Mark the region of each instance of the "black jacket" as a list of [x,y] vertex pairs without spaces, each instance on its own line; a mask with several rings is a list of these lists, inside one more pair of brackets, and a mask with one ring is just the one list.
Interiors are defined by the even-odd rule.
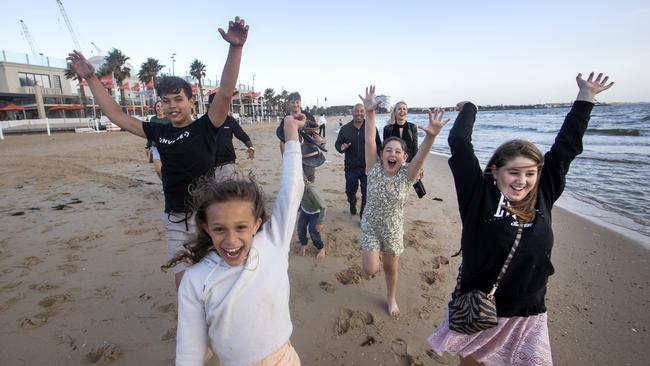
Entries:
[[228,115],[222,126],[218,130],[216,137],[215,167],[227,163],[232,162],[234,163],[236,159],[236,154],[232,143],[233,135],[247,146],[252,146],[251,139],[245,132],[234,118]]
[[[417,126],[410,122],[406,122],[406,126],[401,138],[405,141],[407,146],[406,153],[408,154],[406,162],[410,162],[414,158],[418,151],[418,133]],[[383,130],[383,138],[384,142],[388,137],[394,136],[399,137],[399,129],[397,124],[387,124]]]
[[[486,179],[474,153],[471,137],[477,109],[473,104],[466,104],[458,116],[450,132],[448,140],[452,155],[449,162],[454,178],[462,226],[461,246],[463,259],[460,294],[464,294],[474,289],[489,292],[496,279],[516,236],[517,228],[516,220],[500,206],[507,202],[491,179]],[[588,102],[576,101],[567,116],[551,148],[545,155],[545,160],[540,177],[536,207],[536,217],[532,223],[525,225],[519,246],[496,293],[497,315],[503,317],[535,315],[546,311],[544,299],[548,277],[555,272],[550,259],[553,245],[553,234],[551,224],[551,210],[555,201],[560,197],[565,185],[565,178],[572,160],[582,152],[582,138],[585,133],[593,104]]]
[[[365,160],[365,121],[358,130],[354,125],[354,120],[342,126],[340,130],[335,145],[337,152],[345,154],[344,163],[345,170],[359,169],[365,171],[366,167]],[[381,140],[378,131],[376,130],[375,142],[377,147],[377,151],[379,155],[381,148]],[[347,150],[342,151],[340,146],[344,143],[351,143]]]

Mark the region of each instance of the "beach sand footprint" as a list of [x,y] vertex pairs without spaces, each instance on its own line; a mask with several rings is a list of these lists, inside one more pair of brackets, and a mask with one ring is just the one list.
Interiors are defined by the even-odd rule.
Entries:
[[396,364],[400,366],[423,366],[423,363],[413,356],[408,353],[408,346],[406,341],[400,338],[395,338],[391,343],[391,350],[395,356]]
[[34,290],[44,293],[50,291],[48,290],[57,289],[59,286],[51,284],[47,282],[41,282],[43,283],[33,284],[29,285],[28,288]]
[[118,346],[108,342],[104,342],[105,344],[101,346],[97,347],[93,349],[82,357],[82,363],[89,364],[107,364],[112,362],[120,357],[122,353],[121,349]]
[[336,277],[339,282],[344,285],[355,284],[359,283],[363,275],[362,269],[358,265],[354,265],[346,269],[337,273]]
[[19,319],[19,323],[21,328],[24,329],[33,329],[38,328],[42,326],[48,322],[48,316],[43,313],[30,317],[26,317]]
[[60,304],[69,302],[73,301],[73,299],[71,295],[67,293],[63,293],[65,294],[61,294],[49,296],[44,298],[40,301],[38,303],[39,306],[46,308],[50,308]]
[[24,259],[23,264],[29,268],[30,268],[39,264],[43,262],[43,260],[35,256],[29,256]]
[[433,260],[433,269],[438,269],[442,263],[442,265],[446,265],[449,264],[449,260],[447,257],[443,256],[436,256]]
[[429,285],[433,285],[434,283],[438,283],[442,282],[443,277],[441,274],[437,273],[434,271],[427,271],[422,274],[422,278],[424,282],[425,282]]
[[177,329],[176,327],[168,329],[161,337],[162,342],[163,341],[167,341],[174,340],[176,339]]
[[341,314],[336,322],[335,331],[337,335],[342,335],[353,329],[360,329],[375,323],[375,319],[373,314],[369,312],[364,312],[348,309],[342,309]]
[[334,293],[335,291],[335,290],[334,286],[330,283],[326,281],[322,281],[319,283],[319,287],[323,290],[329,293]]

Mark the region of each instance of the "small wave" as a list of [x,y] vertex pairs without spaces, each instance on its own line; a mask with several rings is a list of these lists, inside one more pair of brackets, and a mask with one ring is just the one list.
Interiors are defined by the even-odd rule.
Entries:
[[646,116],[639,120],[644,121],[650,121],[650,115],[649,115],[647,116]]
[[591,128],[586,130],[586,134],[595,135],[619,136],[640,136],[640,129],[622,129],[618,128],[608,129],[603,129]]

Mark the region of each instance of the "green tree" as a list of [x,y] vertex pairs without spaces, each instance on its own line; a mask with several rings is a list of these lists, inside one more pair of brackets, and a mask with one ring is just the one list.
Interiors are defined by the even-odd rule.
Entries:
[[275,110],[275,105],[276,107],[275,100],[275,92],[273,88],[268,88],[264,91],[263,96],[264,100],[266,104],[267,110],[268,112]]
[[282,91],[277,97],[276,104],[282,107],[282,111],[285,115],[287,114],[289,109],[288,106],[288,95],[289,95],[288,91],[284,90],[282,90]]
[[156,80],[155,80],[159,72],[166,66],[161,64],[160,64],[158,60],[153,58],[147,58],[147,60],[141,64],[140,70],[138,74],[138,77],[141,82],[146,84],[153,79],[154,85]]
[[203,111],[203,96],[202,81],[204,77],[205,79],[206,73],[206,66],[196,58],[190,65],[190,74],[194,79],[198,80],[199,90],[199,96],[198,100],[200,105],[199,112],[202,113]]
[[82,77],[71,69],[70,67],[66,67],[64,71],[64,75],[66,79],[77,81],[77,82],[79,84],[80,94],[81,113],[83,119],[86,113],[87,99],[85,93],[84,87],[80,84]]
[[[141,82],[146,85],[148,82],[152,81],[152,84],[155,85],[158,74],[165,66],[165,65],[160,64],[158,60],[153,58],[147,58],[147,60],[141,64],[140,70],[138,74],[138,77]],[[156,101],[151,101],[151,108],[155,102]],[[155,94],[151,94],[152,99]]]
[[[125,79],[131,76],[131,69],[125,66],[126,61],[130,59],[119,50],[114,47],[107,55],[104,63],[96,73],[100,77],[113,74],[116,80],[118,85],[115,86],[116,90],[121,86]],[[121,92],[121,99],[122,105],[126,106],[126,101],[125,94]]]

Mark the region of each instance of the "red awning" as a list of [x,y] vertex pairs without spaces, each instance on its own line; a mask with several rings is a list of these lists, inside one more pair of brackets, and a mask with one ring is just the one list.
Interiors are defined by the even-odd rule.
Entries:
[[151,108],[147,106],[128,106],[127,109],[131,111],[136,110],[141,110],[145,109],[147,110]]
[[19,106],[15,104],[12,103],[5,106],[1,107],[0,106],[0,111],[12,111],[25,110],[26,108]]
[[81,106],[77,104],[73,105],[59,105],[49,106],[49,111],[66,110],[81,110]]
[[113,79],[111,75],[107,75],[100,78],[100,81],[106,88],[113,89],[114,87]]

